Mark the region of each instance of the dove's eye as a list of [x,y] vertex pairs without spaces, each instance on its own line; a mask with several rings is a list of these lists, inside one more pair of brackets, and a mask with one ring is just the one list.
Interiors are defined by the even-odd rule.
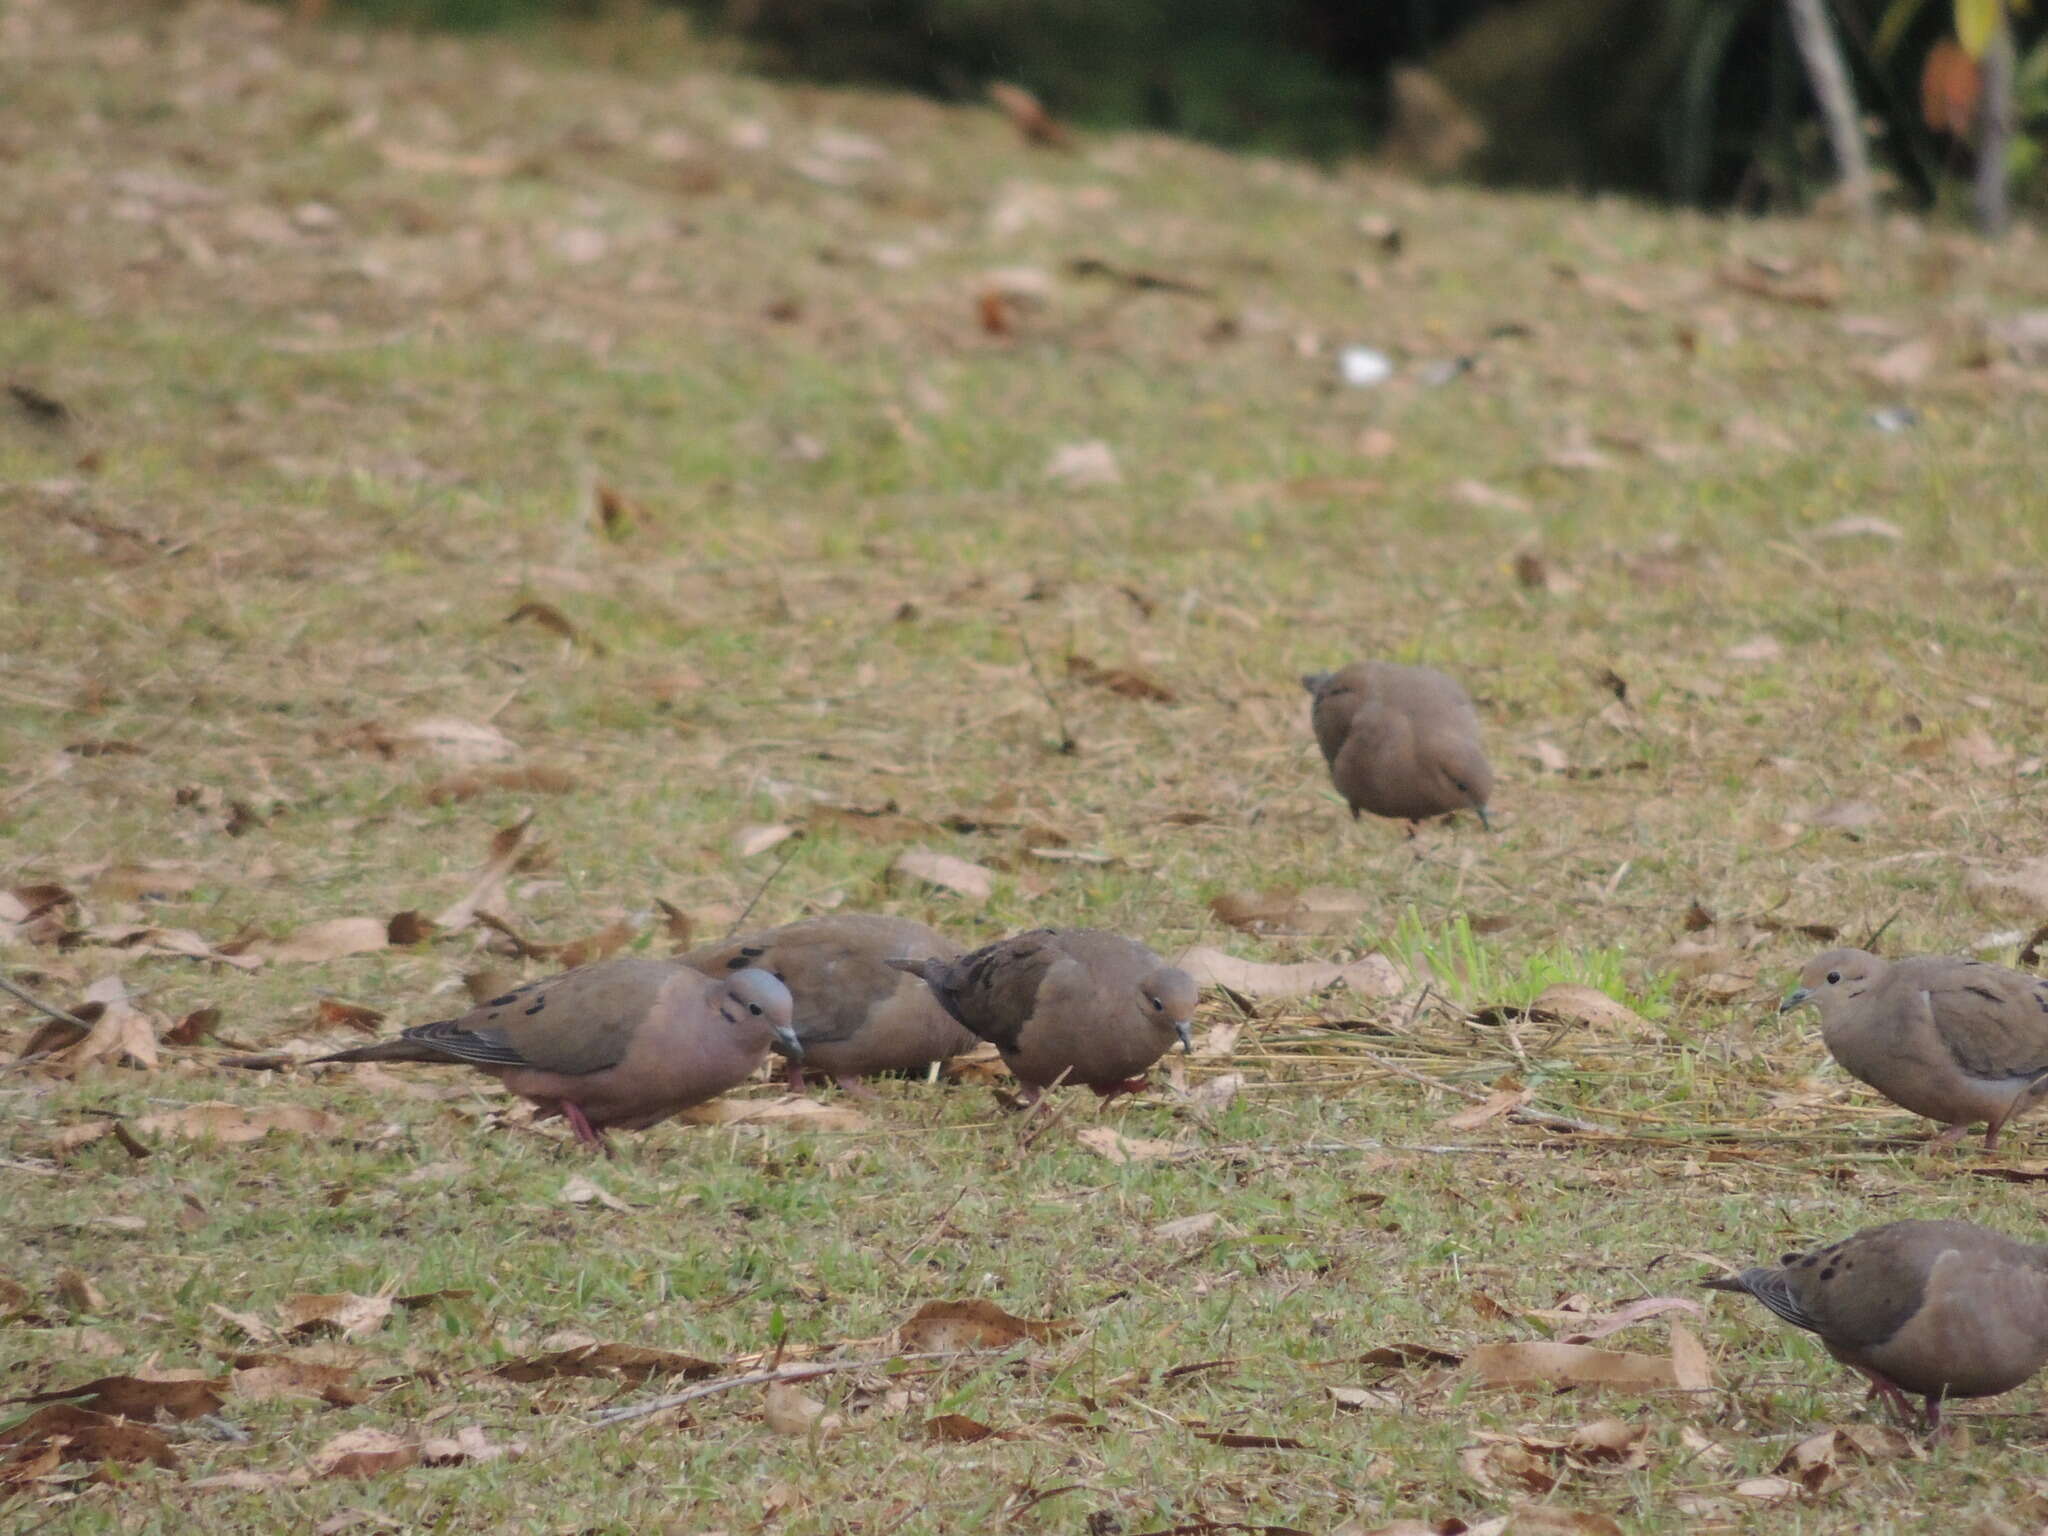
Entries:
[[1163,1011],[1163,1001],[1157,998],[1150,999],[1155,1011]]
[[1832,971],[1826,975],[1826,982],[1831,985],[1840,983],[1841,978],[1839,971]]
[[748,1004],[749,1012],[753,1015],[760,1016],[763,1011],[760,1005],[756,1004]]

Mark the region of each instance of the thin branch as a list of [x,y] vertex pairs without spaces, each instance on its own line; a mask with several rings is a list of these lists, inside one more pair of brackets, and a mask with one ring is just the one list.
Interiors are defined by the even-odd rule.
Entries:
[[725,936],[728,940],[738,933],[770,887],[786,868],[800,849],[805,834],[800,830],[791,835],[788,841],[788,848],[760,883],[749,902],[734,921]]
[[1823,0],[1787,0],[1792,29],[1810,82],[1821,111],[1845,196],[1856,215],[1867,222],[1874,218],[1876,209],[1875,189],[1853,88]]
[[91,1026],[74,1015],[46,1002],[24,990],[3,975],[0,975],[0,990],[4,990],[26,1004],[52,1019],[90,1033]]
[[819,1376],[885,1366],[897,1361],[952,1359],[982,1351],[947,1351],[902,1353],[859,1360],[821,1362],[754,1372],[707,1382],[666,1397],[632,1405],[602,1410],[588,1417],[587,1422],[599,1426],[635,1420],[735,1388],[804,1380]]
[[1053,715],[1060,732],[1059,750],[1062,755],[1073,756],[1079,752],[1079,744],[1069,729],[1056,698],[1041,671],[1023,625],[1019,622],[1016,627],[1017,636],[1032,676]]

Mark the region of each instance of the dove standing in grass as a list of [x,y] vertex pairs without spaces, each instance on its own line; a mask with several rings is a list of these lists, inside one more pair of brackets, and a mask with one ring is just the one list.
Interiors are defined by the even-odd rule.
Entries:
[[414,1026],[395,1039],[316,1058],[344,1062],[423,1061],[469,1065],[497,1076],[508,1090],[566,1118],[580,1141],[601,1147],[608,1128],[643,1129],[736,1086],[755,1073],[774,1041],[799,1058],[803,1050],[791,1026],[792,1002],[787,988],[767,971],[747,969],[716,979],[676,963],[650,959],[623,959],[594,964],[522,985],[456,1018]]
[[1978,1121],[1986,1124],[1985,1149],[1995,1152],[2002,1127],[2048,1097],[2048,980],[1996,965],[1961,958],[1925,956],[1890,962],[1860,949],[1834,949],[1809,961],[1779,1012],[1810,1002],[1820,1011],[1823,1042],[1843,1069],[1902,1107],[1947,1126],[1936,1142],[1958,1141]]
[[2026,1244],[1971,1223],[1950,1220],[1908,1220],[1872,1228],[1812,1252],[1785,1254],[1777,1267],[1759,1267],[1705,1282],[1712,1289],[1748,1293],[1785,1321],[1817,1335],[1831,1355],[1870,1378],[1872,1390],[1910,1422],[1909,1392],[1925,1399],[1927,1426],[1938,1427],[1942,1400],[1994,1396],[2019,1385],[2048,1363],[2048,1247]]
[[1143,1090],[1146,1071],[1178,1041],[1184,1050],[1192,1050],[1191,1022],[1199,997],[1194,979],[1141,944],[1106,932],[1084,929],[1038,929],[1008,938],[955,959],[890,960],[891,966],[923,978],[948,1014],[980,1038],[996,1044],[1007,1066],[1024,1086],[1023,1101],[1035,1102],[1045,1088],[1064,1082],[1085,1084],[1104,1097]]
[[794,1005],[792,1023],[804,1054],[789,1066],[789,1087],[801,1092],[806,1066],[830,1075],[844,1088],[855,1089],[863,1076],[914,1070],[976,1048],[976,1038],[946,1013],[930,989],[888,962],[892,960],[952,960],[959,949],[925,924],[881,914],[836,914],[805,920],[701,948],[681,957],[683,963],[710,975],[723,975],[751,966],[771,972],[788,986]]
[[1480,739],[1477,715],[1464,689],[1446,674],[1431,668],[1364,660],[1334,671],[1306,675],[1300,680],[1313,699],[1311,722],[1335,787],[1348,803],[1355,820],[1361,812],[1414,822],[1468,808],[1486,825],[1494,777]]

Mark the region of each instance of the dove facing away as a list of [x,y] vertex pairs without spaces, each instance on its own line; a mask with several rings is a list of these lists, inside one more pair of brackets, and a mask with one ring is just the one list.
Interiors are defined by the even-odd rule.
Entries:
[[1488,806],[1495,779],[1480,738],[1478,717],[1463,687],[1436,668],[1361,660],[1336,671],[1308,674],[1300,680],[1312,699],[1311,723],[1334,784],[1356,819],[1361,812],[1414,822],[1471,808],[1489,828]]
[[1046,928],[1013,936],[954,959],[892,960],[889,964],[923,978],[947,1013],[978,1037],[996,1044],[1007,1066],[1024,1086],[1023,1102],[1035,1102],[1046,1088],[1061,1083],[1084,1083],[1102,1097],[1143,1090],[1146,1071],[1178,1041],[1184,1050],[1192,1050],[1191,1021],[1199,999],[1194,979],[1140,943],[1099,930]]
[[1812,1252],[1784,1254],[1776,1267],[1758,1267],[1704,1282],[1711,1289],[1748,1293],[1785,1321],[1815,1334],[1833,1357],[1867,1376],[1876,1395],[1911,1422],[1907,1393],[1924,1398],[1927,1426],[1938,1428],[1943,1400],[1995,1396],[2026,1381],[2048,1362],[2048,1247],[2027,1244],[1971,1223],[1951,1220],[1906,1220],[1865,1230]]
[[793,1000],[792,1024],[804,1053],[789,1066],[789,1087],[800,1092],[806,1067],[829,1074],[844,1088],[855,1088],[864,1076],[919,1069],[975,1048],[977,1039],[946,1013],[927,985],[887,963],[891,960],[951,960],[960,950],[924,923],[882,914],[831,914],[706,946],[680,957],[683,963],[714,976],[754,966],[772,973],[788,987]]
[[1823,1043],[1842,1068],[1898,1105],[1946,1126],[1937,1143],[1958,1141],[1978,1121],[1986,1124],[1985,1149],[1995,1152],[2002,1127],[2048,1097],[2048,981],[2004,967],[1963,958],[1924,956],[1889,962],[1862,949],[1827,950],[1805,965],[1796,988],[1780,1004],[1780,1013],[1810,1002],[1820,1011]]
[[742,970],[718,980],[671,961],[635,958],[598,963],[527,983],[454,1018],[416,1025],[390,1040],[315,1058],[320,1061],[365,1062],[415,1061],[465,1064],[497,1076],[508,1090],[567,1120],[579,1141],[603,1147],[606,1129],[643,1129],[740,1084],[758,1068],[775,1040],[800,1057],[802,1047],[790,1025],[792,1002],[786,986],[764,970]]

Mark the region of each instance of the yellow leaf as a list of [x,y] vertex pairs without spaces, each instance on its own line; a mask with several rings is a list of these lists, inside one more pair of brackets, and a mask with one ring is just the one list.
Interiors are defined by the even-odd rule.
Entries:
[[1973,59],[1982,59],[1993,40],[2004,26],[2004,0],[1955,0],[1955,22],[1958,39],[1966,53]]

